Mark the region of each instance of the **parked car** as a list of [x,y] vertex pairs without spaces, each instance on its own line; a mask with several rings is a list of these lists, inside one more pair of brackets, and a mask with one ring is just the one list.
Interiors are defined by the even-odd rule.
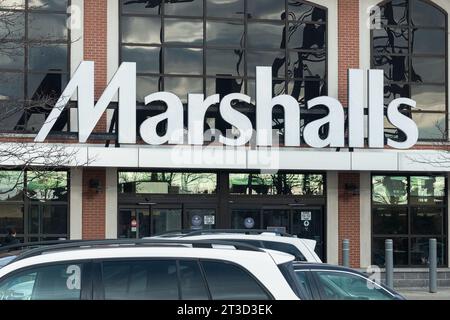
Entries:
[[247,229],[243,230],[227,229],[209,229],[211,230],[183,231],[173,231],[153,237],[143,239],[162,238],[171,238],[195,240],[217,240],[238,242],[252,245],[261,248],[279,251],[288,253],[294,256],[296,261],[303,261],[321,263],[321,260],[314,250],[316,244],[316,240],[298,238],[292,235],[276,231]]
[[308,300],[406,300],[403,296],[391,289],[371,279],[366,275],[353,269],[337,266],[325,264],[295,263],[294,268],[302,298]]
[[0,299],[9,300],[70,300],[152,299],[214,300],[219,299],[247,300],[251,299],[264,300],[278,299],[287,300],[297,300],[301,294],[296,286],[292,264],[294,256],[271,250],[265,250],[244,244],[211,240],[205,241],[171,239],[153,240],[114,240],[70,242],[24,250],[0,270]]

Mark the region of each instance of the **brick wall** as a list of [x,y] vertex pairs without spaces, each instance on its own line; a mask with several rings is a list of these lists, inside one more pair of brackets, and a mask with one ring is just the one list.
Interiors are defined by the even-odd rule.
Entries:
[[[106,86],[107,82],[107,0],[84,0],[84,60],[95,61],[95,96],[96,100],[100,97]],[[94,131],[97,132],[106,132],[107,122],[105,114],[97,125]]]
[[344,106],[348,106],[348,68],[359,68],[359,0],[339,0],[338,7],[338,41],[339,45],[338,60],[338,93],[339,99]]
[[[105,239],[105,221],[106,199],[105,195],[106,173],[104,169],[84,169],[83,173],[82,192],[82,197],[83,201],[82,206],[82,235],[83,239]],[[90,187],[90,180],[94,179],[100,181],[101,190],[97,191]]]
[[339,173],[338,194],[338,205],[339,241],[339,262],[342,263],[342,242],[345,238],[350,240],[350,265],[353,267],[360,267],[360,198],[359,193],[357,194],[346,189],[346,185],[354,185],[359,191],[360,183],[360,177],[359,173]]
[[[106,86],[107,82],[107,0],[84,0],[84,60],[95,61],[95,96],[96,100],[100,97]],[[105,169],[84,169],[83,176],[82,233],[83,239],[105,239],[105,234],[106,194],[105,196],[106,173]],[[107,128],[106,114],[104,114],[94,130],[94,132],[106,132]],[[102,190],[98,192],[88,186],[91,179],[99,179]]]

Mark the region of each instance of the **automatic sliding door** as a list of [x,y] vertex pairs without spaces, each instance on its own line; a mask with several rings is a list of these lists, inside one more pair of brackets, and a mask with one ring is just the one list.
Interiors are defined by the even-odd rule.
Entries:
[[170,231],[178,230],[182,230],[182,209],[174,207],[152,207],[151,212],[151,235],[156,235]]
[[316,241],[315,251],[322,260],[324,256],[323,248],[324,244],[323,229],[324,231],[323,223],[324,217],[323,210],[320,206],[316,208],[307,208],[297,209],[293,210],[293,218],[292,233],[296,235],[300,238],[312,239]]
[[213,208],[200,209],[194,208],[187,208],[185,209],[187,221],[185,224],[188,228],[194,230],[207,229],[214,229],[216,224],[216,210]]

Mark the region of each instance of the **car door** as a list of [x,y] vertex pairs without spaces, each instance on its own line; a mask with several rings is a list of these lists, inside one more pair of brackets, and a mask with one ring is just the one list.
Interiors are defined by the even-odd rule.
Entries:
[[319,294],[321,300],[394,300],[397,298],[382,287],[371,280],[357,273],[353,273],[349,271],[331,270],[318,270],[311,270],[311,274],[317,287]]

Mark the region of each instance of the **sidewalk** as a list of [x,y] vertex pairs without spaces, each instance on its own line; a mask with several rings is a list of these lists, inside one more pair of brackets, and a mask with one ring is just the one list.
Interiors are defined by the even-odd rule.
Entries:
[[430,293],[428,292],[428,288],[410,288],[406,289],[397,289],[395,290],[404,296],[409,300],[450,300],[450,288],[438,288],[437,293]]

